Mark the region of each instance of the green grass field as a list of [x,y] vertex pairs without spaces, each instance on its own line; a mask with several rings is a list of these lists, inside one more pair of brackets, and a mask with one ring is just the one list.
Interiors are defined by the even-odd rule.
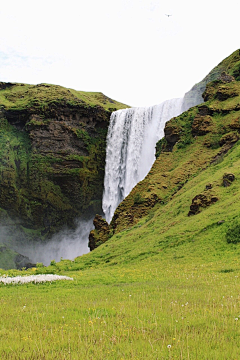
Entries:
[[20,285],[2,285],[0,289],[1,315],[0,335],[1,339],[0,352],[1,359],[220,359],[239,359],[240,294],[239,285],[240,270],[238,260],[239,255],[230,250],[227,262],[219,256],[211,262],[192,256],[188,259],[182,256],[177,259],[169,250],[163,257],[150,259],[131,265],[100,268],[65,273],[73,277],[75,281],[61,281],[53,283]]

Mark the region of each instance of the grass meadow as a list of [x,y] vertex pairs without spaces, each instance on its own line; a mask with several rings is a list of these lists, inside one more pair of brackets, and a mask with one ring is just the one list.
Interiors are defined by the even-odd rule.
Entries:
[[128,267],[120,266],[91,268],[81,271],[60,271],[74,278],[74,281],[61,281],[39,284],[0,285],[0,359],[6,359],[150,359],[239,359],[240,331],[240,290],[239,283],[240,271],[238,259],[231,252],[227,263],[219,258],[211,262],[206,262],[192,258],[187,261],[184,257],[174,260],[170,250],[162,259],[157,258],[147,259]]

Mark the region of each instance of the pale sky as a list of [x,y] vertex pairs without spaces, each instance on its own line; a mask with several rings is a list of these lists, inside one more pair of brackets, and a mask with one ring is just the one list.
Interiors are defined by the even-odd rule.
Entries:
[[[235,0],[222,1],[211,0],[68,0],[2,0],[0,8],[0,81],[9,82],[20,82],[32,84],[49,83],[84,91],[99,91],[116,100],[132,106],[150,106],[175,97],[181,97],[196,83],[203,79],[213,67],[239,48],[239,2]],[[166,14],[173,15],[168,18]]]

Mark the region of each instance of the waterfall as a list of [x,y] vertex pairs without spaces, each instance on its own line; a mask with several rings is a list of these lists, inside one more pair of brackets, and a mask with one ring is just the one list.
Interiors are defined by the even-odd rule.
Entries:
[[107,222],[110,222],[116,209],[119,204],[130,192],[135,185],[145,177],[151,168],[155,159],[155,148],[156,142],[164,136],[164,129],[165,123],[173,117],[177,116],[181,113],[183,98],[168,100],[158,105],[147,107],[141,107],[119,110],[112,113],[107,138],[105,176],[104,180],[103,209]]

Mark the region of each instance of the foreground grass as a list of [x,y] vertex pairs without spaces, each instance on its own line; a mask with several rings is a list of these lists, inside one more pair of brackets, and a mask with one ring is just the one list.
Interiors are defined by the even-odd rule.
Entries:
[[10,285],[0,285],[0,315],[1,319],[0,336],[0,359],[220,359],[238,359],[240,340],[240,294],[239,283],[240,269],[238,259],[233,252],[229,252],[228,261],[218,259],[210,263],[196,258],[190,258],[188,262],[183,257],[173,262],[171,253],[166,253],[164,257],[140,262],[127,268],[119,266],[64,273],[73,277],[74,281],[68,281],[40,284]]

